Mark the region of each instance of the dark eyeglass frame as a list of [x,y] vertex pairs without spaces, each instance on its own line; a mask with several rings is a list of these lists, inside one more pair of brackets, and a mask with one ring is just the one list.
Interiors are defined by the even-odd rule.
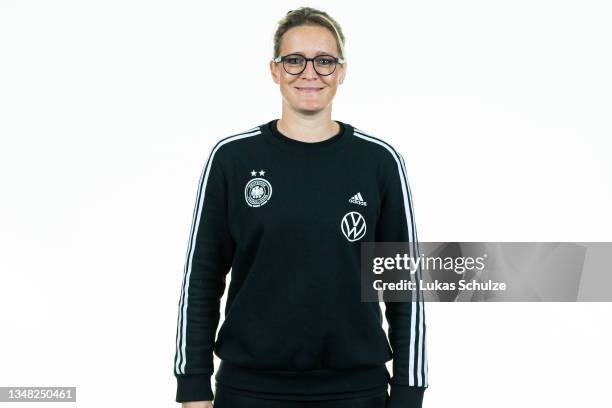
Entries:
[[[279,56],[273,59],[274,62],[277,63],[283,62],[283,67],[286,72],[291,75],[299,75],[303,73],[309,61],[312,61],[313,68],[318,75],[324,76],[328,76],[334,73],[338,64],[345,64],[345,59],[337,57],[327,54],[318,55],[312,58],[308,58],[301,54],[293,53],[289,54]],[[284,62],[286,58],[292,56],[298,56],[305,59],[305,63],[303,69],[297,73],[293,73],[289,72],[285,66]],[[314,63],[315,59],[321,58],[322,57],[327,57],[335,62],[333,71],[327,74],[323,74],[318,72]]]

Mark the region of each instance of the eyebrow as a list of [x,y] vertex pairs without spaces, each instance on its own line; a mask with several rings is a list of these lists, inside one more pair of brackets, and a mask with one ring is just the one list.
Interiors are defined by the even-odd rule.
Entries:
[[[321,50],[317,50],[316,53],[316,55],[332,55],[334,54],[329,51]],[[300,51],[295,51],[297,52],[291,52],[287,53],[287,55],[296,54],[305,55],[305,53]]]

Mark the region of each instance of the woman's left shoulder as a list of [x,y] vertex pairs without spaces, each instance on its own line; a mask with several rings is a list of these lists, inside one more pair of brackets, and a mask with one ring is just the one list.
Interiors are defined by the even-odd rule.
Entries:
[[377,155],[380,159],[393,161],[398,160],[402,160],[402,156],[392,143],[387,140],[387,138],[376,133],[365,131],[358,127],[352,125],[353,131],[353,136],[363,144],[364,148],[369,149],[372,153]]

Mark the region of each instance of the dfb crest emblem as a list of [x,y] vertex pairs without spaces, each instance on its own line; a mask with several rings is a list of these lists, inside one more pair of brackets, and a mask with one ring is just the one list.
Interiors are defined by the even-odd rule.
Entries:
[[263,205],[268,202],[271,197],[272,193],[272,188],[270,183],[266,180],[262,178],[253,178],[246,184],[244,194],[245,192],[245,199],[248,205],[252,207],[259,207]]

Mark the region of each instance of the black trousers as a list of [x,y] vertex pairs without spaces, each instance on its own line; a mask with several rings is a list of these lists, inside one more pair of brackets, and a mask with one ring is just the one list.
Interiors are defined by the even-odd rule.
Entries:
[[309,400],[305,401],[273,399],[265,398],[264,394],[259,395],[255,394],[246,395],[234,392],[232,389],[217,384],[213,404],[214,408],[385,408],[389,396],[388,391],[383,391],[374,396],[344,397],[342,399],[322,400]]

